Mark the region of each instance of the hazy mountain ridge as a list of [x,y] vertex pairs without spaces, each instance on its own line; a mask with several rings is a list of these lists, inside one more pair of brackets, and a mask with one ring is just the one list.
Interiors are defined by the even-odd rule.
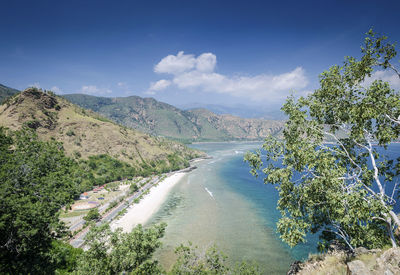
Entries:
[[6,99],[10,97],[19,92],[21,92],[17,90],[0,84],[0,104]]
[[270,106],[261,106],[253,105],[255,106],[237,104],[235,105],[206,104],[204,103],[188,103],[186,104],[177,105],[177,107],[183,110],[204,109],[210,110],[212,112],[219,115],[229,114],[235,116],[243,118],[249,118],[271,120],[285,120],[286,118],[283,112],[279,108]]
[[283,128],[283,122],[258,119],[246,119],[230,115],[218,115],[205,109],[181,110],[173,106],[166,103],[160,102],[152,98],[143,98],[136,96],[113,98],[108,98],[79,94],[64,95],[64,97],[82,107],[90,109],[126,126],[141,130],[153,135],[163,136],[176,139],[194,141],[212,141],[235,140],[260,140],[271,134],[278,134]]
[[217,129],[219,129],[228,135],[238,139],[251,139],[256,140],[267,136],[270,134],[276,134],[280,132],[283,128],[283,122],[279,121],[272,121],[259,119],[255,119],[241,118],[236,116],[230,115],[217,115],[209,110],[203,109],[195,109],[188,111],[192,114],[199,119],[207,119],[207,121]]
[[187,160],[199,156],[199,152],[188,148],[184,145],[161,138],[155,138],[143,133],[124,127],[106,119],[91,111],[83,109],[73,104],[61,97],[56,96],[51,93],[46,93],[34,88],[30,88],[10,98],[0,108],[0,125],[8,127],[13,130],[19,129],[24,125],[35,129],[40,138],[47,140],[52,138],[63,143],[66,153],[71,156],[86,158],[93,155],[106,154],[137,167],[141,167],[144,162],[149,163],[163,161],[167,164],[171,155]]

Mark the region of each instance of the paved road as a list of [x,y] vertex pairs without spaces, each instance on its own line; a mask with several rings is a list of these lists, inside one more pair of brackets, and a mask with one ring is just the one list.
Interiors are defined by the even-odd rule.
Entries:
[[[104,216],[103,217],[100,221],[96,223],[96,227],[106,222],[110,222],[111,221],[117,216],[119,212],[126,208],[137,198],[150,188],[155,184],[158,182],[159,178],[157,175],[156,177],[152,179],[152,180],[131,196],[129,197],[117,207],[115,208]],[[84,242],[84,238],[89,230],[89,227],[87,227],[74,238],[75,239],[70,240],[70,244],[75,247],[80,247],[82,246]],[[77,228],[78,225],[83,225],[86,221],[82,221],[82,222],[75,225],[73,227]]]
[[[73,232],[74,231],[78,230],[80,228],[85,224],[85,220],[83,220],[83,217],[80,217],[80,218],[77,222],[73,224],[69,227],[69,231]],[[100,213],[104,212],[110,204],[111,202],[119,200],[119,199],[127,194],[127,192],[125,192],[120,195],[114,198],[112,201],[108,202],[103,205],[101,205],[98,209]],[[145,178],[143,179],[137,183],[140,186],[143,182],[147,180],[147,178]]]

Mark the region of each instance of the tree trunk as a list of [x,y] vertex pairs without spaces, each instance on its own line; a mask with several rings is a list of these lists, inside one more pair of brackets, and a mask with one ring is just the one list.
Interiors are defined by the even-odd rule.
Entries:
[[397,247],[396,241],[392,230],[392,220],[389,215],[386,220],[387,222],[387,228],[388,232],[392,245],[393,248]]

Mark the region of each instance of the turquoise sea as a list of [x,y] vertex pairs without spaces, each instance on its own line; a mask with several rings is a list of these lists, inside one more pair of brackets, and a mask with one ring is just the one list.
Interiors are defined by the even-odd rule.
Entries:
[[[174,254],[174,248],[180,244],[189,241],[202,248],[215,244],[227,255],[232,262],[246,260],[256,261],[264,274],[285,274],[293,261],[307,258],[310,253],[316,253],[316,244],[319,239],[315,236],[310,236],[307,243],[299,245],[292,249],[280,240],[275,227],[280,215],[276,208],[278,197],[277,192],[273,186],[262,184],[262,178],[256,179],[249,172],[249,167],[243,160],[244,152],[262,147],[260,143],[204,143],[191,145],[191,147],[205,151],[213,158],[194,163],[198,168],[185,176],[173,189],[159,211],[150,219],[149,224],[163,222],[168,224],[163,242],[163,247],[156,256],[167,270],[175,259]],[[400,156],[400,147],[397,143],[394,147],[394,154]]]

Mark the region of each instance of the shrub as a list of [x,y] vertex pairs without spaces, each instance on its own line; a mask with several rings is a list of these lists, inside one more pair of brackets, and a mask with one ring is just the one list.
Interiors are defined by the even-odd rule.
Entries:
[[95,208],[90,210],[89,210],[88,214],[84,217],[84,220],[88,222],[92,221],[96,221],[100,219],[101,216],[97,208]]
[[75,134],[73,130],[68,130],[66,134],[68,136],[75,136]]

